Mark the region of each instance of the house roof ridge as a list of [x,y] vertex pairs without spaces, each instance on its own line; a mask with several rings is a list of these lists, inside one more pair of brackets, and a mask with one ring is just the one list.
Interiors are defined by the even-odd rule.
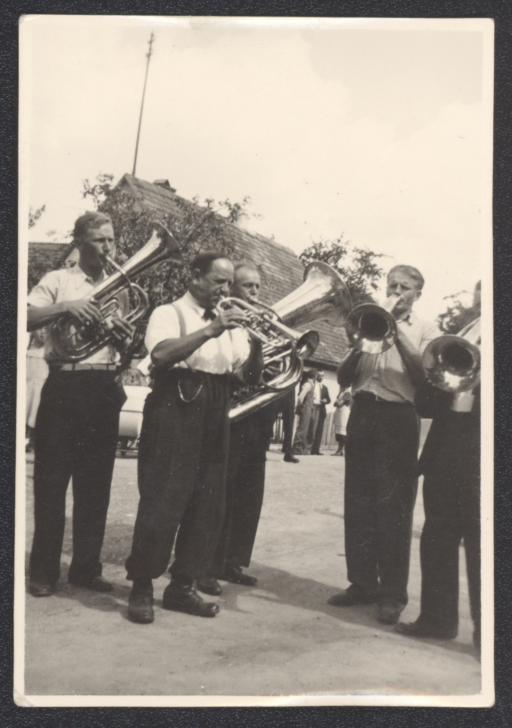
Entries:
[[[185,204],[192,205],[201,208],[206,207],[195,202],[161,186],[140,177],[134,176],[129,173],[125,173],[118,182],[115,187],[119,186],[123,180],[126,180],[133,192],[140,196],[141,190],[137,188],[137,183],[139,182],[157,189],[158,193],[167,197],[171,200],[177,200]],[[233,227],[238,231],[255,239],[266,243],[281,249],[292,255],[300,260],[299,256],[290,247],[260,233],[251,231],[227,219],[220,212],[212,211],[229,227]]]

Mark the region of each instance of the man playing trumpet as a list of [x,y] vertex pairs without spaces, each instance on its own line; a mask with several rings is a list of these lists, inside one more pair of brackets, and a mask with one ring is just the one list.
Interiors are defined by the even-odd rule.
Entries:
[[[458,629],[459,555],[460,544],[463,539],[466,556],[470,608],[474,626],[473,642],[479,652],[481,635],[480,620],[481,610],[480,597],[480,385],[471,392],[452,393],[437,389],[426,383],[417,399],[420,412],[424,407],[424,416],[434,418],[420,458],[420,470],[424,475],[423,496],[425,519],[420,545],[422,580],[420,615],[415,622],[398,624],[396,628],[402,635],[448,640],[456,637]],[[473,309],[476,316],[480,315],[480,283],[474,291]]]
[[260,343],[250,344],[247,332],[240,328],[246,317],[238,309],[214,310],[221,298],[228,295],[233,279],[233,263],[219,252],[207,252],[198,255],[191,264],[192,277],[187,293],[175,302],[157,307],[151,315],[147,328],[145,342],[154,367],[154,386],[145,403],[139,450],[139,471],[138,478],[140,497],[131,553],[126,563],[127,577],[133,584],[129,599],[128,616],[136,623],[150,623],[154,620],[152,580],[163,574],[169,563],[175,538],[175,558],[170,570],[171,580],[163,595],[163,608],[205,617],[214,617],[220,609],[216,603],[204,601],[195,589],[196,581],[207,575],[212,554],[217,544],[224,513],[226,464],[229,444],[229,410],[231,379],[234,373],[247,383],[259,383],[262,365]]
[[421,355],[424,347],[439,333],[435,325],[421,321],[411,309],[421,294],[425,279],[415,267],[397,264],[388,274],[386,310],[391,313],[396,323],[395,343],[381,354],[361,353],[355,346],[342,363],[338,371],[338,380],[341,387],[352,386],[353,404],[347,432],[345,471],[345,540],[348,578],[350,585],[347,590],[331,597],[329,603],[339,607],[375,602],[379,604],[378,618],[382,623],[395,624],[408,601],[407,588],[413,510],[417,488],[419,423],[414,406],[415,389],[424,379]]

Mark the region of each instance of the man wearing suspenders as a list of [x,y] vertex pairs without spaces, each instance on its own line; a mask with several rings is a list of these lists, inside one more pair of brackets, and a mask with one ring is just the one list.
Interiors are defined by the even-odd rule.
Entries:
[[178,526],[170,583],[163,595],[163,608],[213,618],[219,610],[217,603],[204,601],[195,590],[195,583],[207,572],[209,556],[215,547],[223,519],[225,478],[229,436],[228,416],[230,380],[235,373],[248,383],[257,383],[262,372],[261,349],[257,343],[250,344],[247,332],[240,327],[245,315],[234,311],[212,312],[221,297],[227,295],[233,279],[233,264],[222,253],[208,252],[197,256],[191,264],[192,278],[187,293],[174,303],[157,307],[150,316],[145,342],[154,367],[154,386],[145,403],[139,451],[139,485],[140,497],[131,553],[127,561],[127,578],[133,581],[128,613],[131,620],[140,623],[153,622],[152,579],[159,577],[167,569]]

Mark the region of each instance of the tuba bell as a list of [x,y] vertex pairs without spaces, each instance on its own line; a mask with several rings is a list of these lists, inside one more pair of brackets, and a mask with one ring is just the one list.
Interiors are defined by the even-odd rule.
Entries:
[[428,380],[434,386],[448,392],[455,393],[465,392],[477,386],[480,380],[480,357],[481,319],[477,318],[461,330],[458,335],[447,334],[436,338],[429,343],[425,349],[422,360],[423,367]]
[[[181,260],[180,246],[174,237],[163,225],[155,224],[151,237],[124,265],[119,265],[107,256],[107,264],[115,270],[95,288],[90,300],[99,306],[102,321],[98,323],[80,323],[68,314],[61,316],[52,324],[51,328],[55,351],[58,357],[64,361],[77,362],[93,354],[112,341],[112,321],[114,317],[121,318],[130,325],[137,325],[148,309],[148,298],[146,292],[131,280],[132,277],[165,260]],[[118,298],[119,293],[126,289],[131,293],[130,311],[123,315]]]
[[261,304],[253,305],[239,299],[226,299],[220,302],[221,307],[237,306],[247,314],[247,327],[251,335],[261,341],[264,364],[262,384],[256,387],[242,387],[235,393],[229,415],[231,421],[238,420],[281,398],[300,381],[305,359],[313,354],[319,343],[319,335],[315,330],[299,331],[291,327],[302,326],[317,321],[326,321],[334,326],[343,324],[351,306],[350,293],[338,273],[326,263],[318,261],[308,265],[305,270],[303,283],[297,288],[271,307]]

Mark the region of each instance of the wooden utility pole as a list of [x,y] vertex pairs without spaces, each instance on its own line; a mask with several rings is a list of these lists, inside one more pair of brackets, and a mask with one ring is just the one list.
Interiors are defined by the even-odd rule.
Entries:
[[152,31],[148,43],[148,51],[146,55],[147,60],[142,95],[136,140],[136,141],[132,174],[136,176],[136,170],[139,144],[143,113],[145,96],[147,83],[150,60],[152,53],[152,48],[154,40],[154,35]]

